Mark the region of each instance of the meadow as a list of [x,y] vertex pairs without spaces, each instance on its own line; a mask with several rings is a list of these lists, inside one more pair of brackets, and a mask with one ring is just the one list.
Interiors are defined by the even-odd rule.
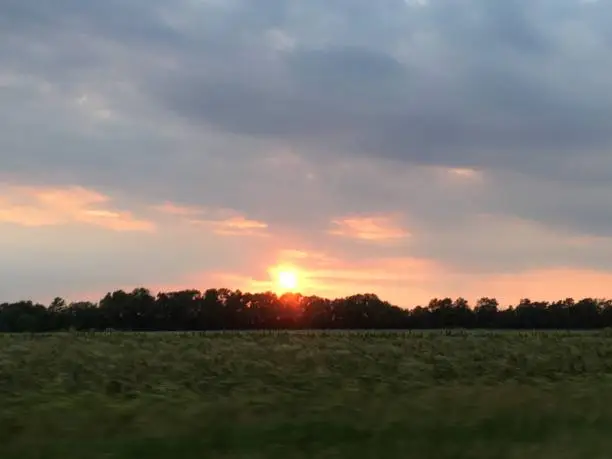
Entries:
[[42,335],[0,334],[0,459],[18,459],[255,458],[503,458],[605,458],[612,449],[612,336],[609,332],[467,332],[459,331],[379,332],[293,332],[163,333],[63,333]]

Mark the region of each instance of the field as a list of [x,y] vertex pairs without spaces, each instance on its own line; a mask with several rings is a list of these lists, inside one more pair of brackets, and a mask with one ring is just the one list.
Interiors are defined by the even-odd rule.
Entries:
[[431,332],[260,332],[252,333],[198,333],[0,335],[0,459],[18,459],[255,458],[494,458],[523,459],[606,458],[612,449],[612,336],[607,333]]

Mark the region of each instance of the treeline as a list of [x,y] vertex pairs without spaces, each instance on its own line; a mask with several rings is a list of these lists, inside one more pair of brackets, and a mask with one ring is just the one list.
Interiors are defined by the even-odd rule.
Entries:
[[68,303],[59,297],[47,306],[27,301],[0,304],[0,332],[45,332],[67,330],[91,331],[108,330],[155,331],[278,329],[425,329],[448,328],[525,329],[594,329],[612,327],[612,300],[593,299],[589,298],[576,301],[571,298],[554,302],[535,302],[525,298],[517,305],[502,308],[494,298],[480,298],[472,308],[465,299],[432,299],[427,306],[418,306],[410,310],[400,308],[380,299],[375,294],[362,294],[332,300],[318,297],[287,294],[279,297],[273,293],[246,293],[227,289],[189,290],[152,295],[148,289],[138,288],[129,293],[121,290],[108,294],[97,303],[87,302]]

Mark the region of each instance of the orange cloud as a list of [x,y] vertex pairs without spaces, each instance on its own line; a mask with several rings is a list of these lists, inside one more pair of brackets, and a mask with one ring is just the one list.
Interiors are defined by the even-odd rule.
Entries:
[[155,206],[154,209],[164,214],[183,218],[185,222],[194,225],[209,228],[214,234],[225,236],[264,236],[268,227],[267,223],[248,218],[231,209],[211,209],[202,207],[186,206],[170,202],[166,202],[158,206]]
[[136,218],[129,212],[116,210],[108,207],[109,197],[92,190],[81,187],[45,188],[18,186],[5,186],[0,189],[0,222],[2,222],[34,227],[80,223],[93,225],[116,231],[154,231],[154,226],[152,222]]
[[288,263],[294,263],[304,261],[310,264],[316,263],[319,266],[328,266],[337,263],[338,260],[320,251],[311,251],[291,249],[280,250],[277,256],[278,259]]
[[254,220],[248,219],[242,216],[234,216],[224,220],[212,221],[208,222],[211,226],[216,234],[230,236],[259,235],[257,236],[266,235],[265,230],[269,227],[266,223]]
[[411,234],[397,222],[397,216],[362,216],[348,217],[331,221],[334,228],[329,231],[330,234],[345,237],[370,241],[386,241],[406,238]]
[[175,216],[186,217],[191,217],[200,215],[205,212],[205,209],[193,206],[180,205],[167,201],[159,205],[153,207],[153,209],[164,214]]
[[474,180],[482,178],[482,173],[477,170],[469,168],[452,168],[448,169],[448,173],[456,177],[467,179]]
[[444,184],[453,183],[451,184],[470,183],[474,184],[483,182],[486,176],[485,176],[484,171],[467,167],[454,167],[432,166],[423,166],[421,169],[422,173],[426,173],[431,174],[432,178],[438,180]]

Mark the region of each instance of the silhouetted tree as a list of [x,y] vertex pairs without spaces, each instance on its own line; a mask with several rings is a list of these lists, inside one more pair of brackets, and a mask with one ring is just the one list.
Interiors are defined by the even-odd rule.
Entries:
[[498,309],[499,305],[496,299],[484,297],[477,301],[476,307],[474,308],[475,326],[479,328],[496,328],[499,324],[499,313]]
[[464,298],[431,299],[427,307],[419,306],[412,309],[402,309],[383,300],[371,293],[354,295],[344,298],[332,299],[294,294],[278,296],[272,292],[250,293],[227,289],[189,290],[161,293],[154,296],[146,288],[137,288],[130,292],[119,290],[106,294],[98,304],[89,302],[68,303],[62,298],[55,298],[48,307],[28,301],[0,304],[0,332],[42,332],[64,330],[209,330],[289,329],[418,329],[441,328],[534,329],[593,329],[612,327],[612,300],[587,298],[576,301],[571,298],[549,303],[522,299],[519,304],[501,308],[495,298],[482,297],[472,309]]

